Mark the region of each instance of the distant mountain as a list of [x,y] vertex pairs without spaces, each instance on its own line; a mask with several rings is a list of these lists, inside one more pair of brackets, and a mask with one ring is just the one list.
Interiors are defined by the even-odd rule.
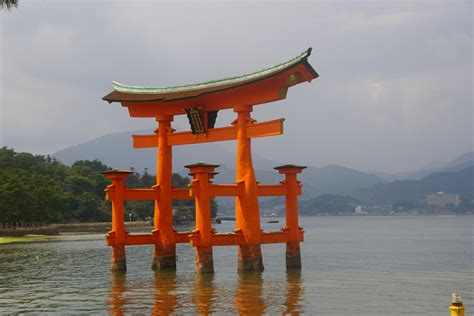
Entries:
[[468,152],[461,155],[455,159],[451,161],[443,163],[438,162],[434,162],[429,164],[423,168],[417,170],[392,174],[382,172],[378,172],[374,171],[373,173],[381,177],[386,181],[405,180],[418,180],[429,175],[434,173],[451,172],[455,172],[463,169],[469,166],[474,165],[474,152]]
[[[127,168],[134,167],[136,171],[141,172],[147,167],[150,173],[155,173],[156,157],[156,149],[132,149],[131,134],[146,134],[150,131],[133,131],[106,135],[84,143],[61,150],[53,154],[54,157],[65,164],[70,165],[78,160],[90,160],[97,159],[105,164],[114,168]],[[373,174],[364,173],[354,169],[333,165],[322,167],[314,167],[310,166],[304,170],[300,178],[304,185],[303,192],[306,198],[314,197],[326,193],[335,193],[340,194],[384,182],[382,178]],[[215,183],[230,183],[235,181],[235,153],[228,150],[217,143],[185,146],[174,146],[173,151],[173,168],[175,172],[185,175],[187,171],[184,166],[191,163],[202,161],[219,164],[221,166],[216,170],[220,173],[215,177]],[[272,168],[281,164],[261,157],[253,153],[253,160],[258,180],[262,183],[278,183],[284,178],[279,174]]]
[[[316,196],[327,193],[341,194],[353,191],[354,189],[367,187],[375,184],[385,182],[379,177],[374,175],[361,172],[357,170],[335,165],[330,165],[322,167],[317,167],[309,166],[298,176],[300,181],[304,184],[303,189],[303,193],[307,198]],[[278,183],[284,177],[271,168],[276,164],[270,166],[266,166],[265,170],[255,168],[258,180],[262,183]],[[227,183],[235,181],[235,169],[222,166],[219,169],[219,173],[215,178],[215,183]]]
[[443,166],[437,168],[435,172],[453,172],[461,170],[469,166],[470,166],[474,165],[474,151],[472,152],[464,153],[464,154],[460,156],[456,159],[448,163]]
[[[465,197],[474,198],[474,166],[470,165],[461,170],[457,170],[459,165],[455,164],[451,168],[455,172],[447,172],[435,173],[418,180],[410,180],[396,181],[389,183],[384,183],[378,184],[370,188],[355,191],[352,195],[361,199],[382,204],[390,204],[398,202],[412,202],[425,199],[427,195],[437,192],[442,191],[453,194],[458,194]],[[450,170],[450,167],[445,169]]]
[[[132,140],[131,135],[136,134],[149,134],[151,131],[131,131],[105,135],[84,143],[66,148],[53,154],[54,157],[66,165],[70,165],[78,160],[90,160],[97,159],[111,167],[128,169],[133,166],[137,172],[142,172],[146,168],[150,170],[149,172],[154,173],[156,168],[156,158],[157,152],[156,148],[136,149],[132,148]],[[173,166],[174,172],[185,173],[185,165],[201,161],[219,164],[223,163],[229,167],[235,165],[235,154],[216,143],[210,144],[204,144],[185,146],[175,146],[173,149]],[[276,166],[279,164],[254,154],[254,165],[256,169],[266,168]]]
[[301,180],[305,183],[309,183],[313,186],[315,190],[321,193],[334,193],[341,194],[346,193],[358,188],[368,187],[378,183],[386,182],[382,178],[376,175],[362,172],[357,170],[336,165],[329,165],[322,167],[309,167],[305,169],[301,176]]

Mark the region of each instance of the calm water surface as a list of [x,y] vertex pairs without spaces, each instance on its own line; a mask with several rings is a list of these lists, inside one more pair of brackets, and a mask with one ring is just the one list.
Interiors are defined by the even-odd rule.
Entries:
[[[447,315],[451,292],[457,291],[462,294],[468,314],[474,312],[473,230],[474,216],[442,217],[436,216],[366,217],[301,217],[300,221],[306,232],[306,241],[302,244],[303,267],[301,273],[287,273],[284,266],[284,245],[263,245],[265,272],[237,274],[236,269],[236,247],[214,247],[215,275],[194,275],[193,265],[194,251],[187,245],[178,245],[178,270],[174,273],[154,273],[150,268],[152,246],[127,247],[128,272],[124,275],[112,275],[109,270],[110,250],[105,244],[103,235],[65,236],[59,241],[29,244],[0,245],[0,314],[178,314],[257,314],[362,315]],[[232,231],[234,222],[225,222],[215,227],[220,231]],[[285,221],[280,218],[280,224],[263,224],[265,230],[278,230]]]

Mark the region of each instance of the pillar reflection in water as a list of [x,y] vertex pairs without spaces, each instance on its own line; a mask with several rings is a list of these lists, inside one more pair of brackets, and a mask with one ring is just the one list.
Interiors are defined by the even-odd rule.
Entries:
[[196,308],[195,314],[208,315],[216,312],[214,307],[214,303],[216,299],[216,293],[214,283],[214,274],[204,274],[196,273],[195,276],[194,299],[194,305]]
[[263,281],[261,272],[255,271],[247,271],[243,272],[238,272],[238,282],[235,300],[235,304],[237,309],[241,315],[260,315],[264,314],[265,310],[265,304],[262,296],[263,292]]
[[287,295],[285,303],[286,309],[284,313],[286,315],[298,315],[303,312],[301,309],[301,302],[300,302],[302,295],[302,285],[301,270],[287,270]]
[[154,271],[155,281],[155,293],[153,297],[154,302],[152,310],[152,315],[168,315],[173,313],[179,308],[178,303],[177,297],[175,293],[176,287],[176,278],[177,280],[176,272],[174,270]]
[[115,271],[111,273],[111,285],[108,303],[111,306],[107,309],[109,313],[115,315],[125,315],[125,306],[127,302],[123,295],[127,289],[125,285],[126,277],[126,273],[119,271]]

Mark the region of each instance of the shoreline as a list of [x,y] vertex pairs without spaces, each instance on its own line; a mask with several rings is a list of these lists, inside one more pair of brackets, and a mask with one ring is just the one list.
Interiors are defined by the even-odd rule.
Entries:
[[[72,232],[79,231],[84,232],[102,230],[107,231],[111,230],[112,224],[111,222],[94,222],[92,223],[76,223],[54,224],[50,224],[46,226],[38,227],[27,227],[5,228],[7,229],[0,228],[0,237],[21,237],[27,235],[57,235],[63,232]],[[135,222],[125,222],[125,228],[141,228],[152,227],[148,221],[137,221]]]
[[[96,222],[94,223],[79,223],[57,224],[52,224],[46,227],[32,228],[0,229],[0,246],[3,245],[17,243],[30,243],[56,241],[61,239],[66,236],[76,235],[99,234],[106,234],[111,228],[111,222]],[[335,217],[356,217],[358,218],[371,217],[444,217],[473,216],[474,214],[382,214],[374,214],[358,215],[343,214],[339,215],[300,215],[299,218],[310,217],[318,217],[322,218]],[[152,228],[148,221],[139,221],[135,222],[126,222],[125,226],[131,233],[140,232],[145,228]],[[281,221],[285,216],[266,216],[261,218],[264,222],[270,219],[277,219]],[[13,231],[17,234],[6,235],[7,230],[9,232]],[[51,233],[37,233],[49,231],[50,229]]]
[[50,235],[46,235],[26,234],[28,235],[20,236],[21,237],[15,236],[0,236],[0,245],[3,245],[19,243],[31,243],[40,242],[53,241],[59,239],[60,235],[56,235],[52,236]]

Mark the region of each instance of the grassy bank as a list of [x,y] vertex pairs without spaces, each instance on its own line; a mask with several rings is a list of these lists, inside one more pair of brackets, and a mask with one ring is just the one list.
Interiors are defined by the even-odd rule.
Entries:
[[37,235],[29,234],[31,235],[27,235],[19,237],[12,237],[6,236],[4,237],[0,236],[0,244],[20,243],[41,242],[42,242],[58,238],[55,236]]
[[[22,237],[28,235],[32,236],[43,235],[57,235],[61,233],[105,233],[111,230],[112,222],[94,222],[92,223],[77,223],[55,224],[50,224],[49,226],[39,227],[28,227],[10,228],[6,229],[0,228],[0,238],[7,237]],[[138,229],[148,228],[152,229],[154,227],[147,221],[137,221],[133,222],[125,222],[125,226],[128,231],[133,231]]]
[[[83,223],[76,223],[54,224],[50,226],[57,228],[61,232],[71,230],[84,230],[86,231],[90,229],[101,229],[110,230],[112,226],[111,222],[87,222]],[[123,221],[126,228],[133,227],[152,227],[149,221],[135,221],[131,222],[127,221]]]
[[59,229],[55,227],[51,226],[44,226],[42,227],[20,227],[14,228],[0,229],[0,237],[22,237],[28,235],[47,235],[49,236],[54,235],[58,235],[59,233]]

